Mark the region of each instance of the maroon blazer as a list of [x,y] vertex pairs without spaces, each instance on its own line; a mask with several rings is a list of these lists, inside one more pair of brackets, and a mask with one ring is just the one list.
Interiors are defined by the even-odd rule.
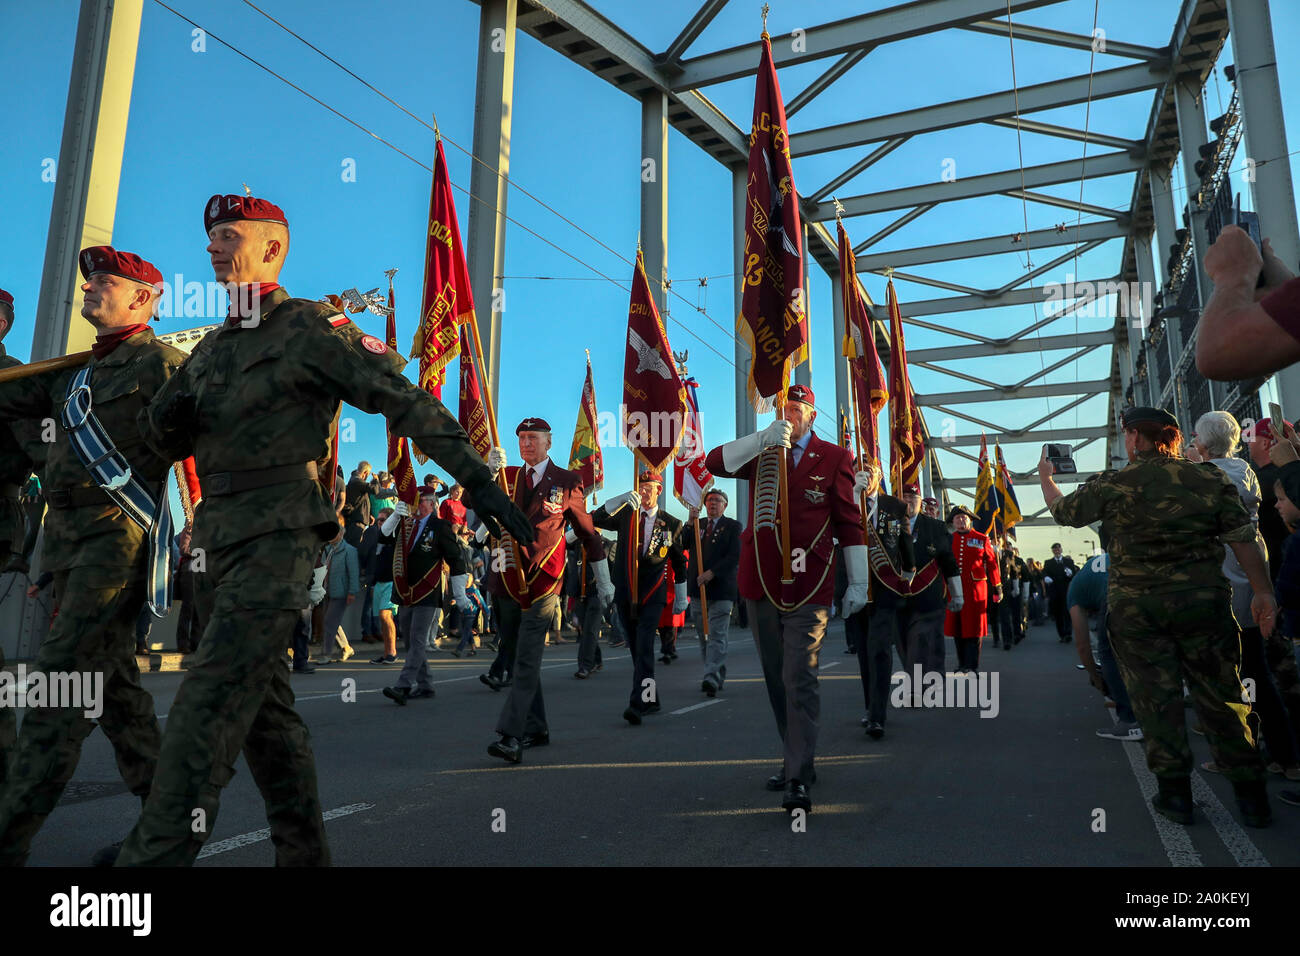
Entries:
[[549,461],[538,486],[530,490],[521,466],[508,466],[504,469],[507,489],[515,503],[532,522],[536,536],[535,543],[520,547],[526,585],[521,593],[509,546],[499,553],[494,550],[487,587],[494,595],[507,595],[527,610],[535,600],[558,592],[564,576],[566,548],[564,539],[566,524],[572,525],[575,534],[583,544],[589,561],[605,560],[604,544],[586,510],[581,477],[578,473],[564,469]]
[[705,462],[712,475],[747,480],[750,485],[750,519],[741,537],[738,587],[741,597],[752,600],[769,599],[779,610],[789,612],[805,604],[830,606],[834,590],[834,539],[851,544],[862,543],[861,512],[854,494],[854,457],[846,448],[821,440],[814,433],[797,466],[788,468],[788,493],[793,583],[786,585],[781,581],[782,559],[776,490],[782,449],[769,448],[733,473],[724,467],[721,446],[710,451]]

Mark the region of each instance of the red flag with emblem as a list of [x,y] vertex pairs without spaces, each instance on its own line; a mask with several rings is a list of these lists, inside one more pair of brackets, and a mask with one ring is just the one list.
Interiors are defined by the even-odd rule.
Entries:
[[673,360],[665,328],[650,291],[641,252],[638,248],[630,299],[624,377],[622,426],[626,444],[647,469],[660,473],[673,456],[683,436],[687,411],[685,390]]
[[471,444],[480,456],[486,460],[492,444],[491,436],[483,400],[483,394],[476,366],[472,358],[474,351],[469,328],[463,325],[461,329],[460,381],[458,421],[467,434]]
[[842,354],[849,358],[850,386],[856,419],[855,425],[862,461],[860,467],[872,464],[883,473],[880,449],[879,414],[889,400],[890,395],[876,346],[874,332],[864,292],[857,278],[855,258],[847,232],[841,222],[838,226],[839,261],[841,271],[845,326]]
[[[436,148],[426,245],[423,299],[419,321],[410,356],[418,361],[419,386],[441,400],[441,389],[445,381],[445,367],[463,351],[458,326],[474,320],[474,305],[442,143],[439,137]],[[422,462],[426,459],[416,451]]]
[[[391,428],[387,428],[387,456],[388,468],[398,492],[399,500],[406,502],[414,511],[417,495],[413,466],[406,437],[393,434]],[[395,295],[390,275],[388,305],[389,313],[386,320],[386,341],[389,349],[397,352],[397,338],[395,314]]]
[[674,463],[674,495],[685,507],[697,509],[702,507],[704,496],[715,481],[705,464],[707,449],[703,442],[697,396],[698,381],[690,377],[684,384],[689,408],[685,434]]
[[925,456],[925,448],[920,410],[916,404],[908,372],[902,318],[892,279],[887,283],[887,302],[890,321],[890,374],[889,378],[891,442],[890,469],[893,494],[900,495],[905,484],[919,483],[920,468]]
[[766,411],[784,395],[793,368],[807,359],[808,327],[803,285],[802,227],[792,169],[785,111],[772,58],[769,34],[761,34],[761,57],[756,82],[752,127],[749,139],[748,180],[746,198],[742,304],[736,326],[738,336],[747,341],[752,357],[748,382],[749,399],[758,411]]

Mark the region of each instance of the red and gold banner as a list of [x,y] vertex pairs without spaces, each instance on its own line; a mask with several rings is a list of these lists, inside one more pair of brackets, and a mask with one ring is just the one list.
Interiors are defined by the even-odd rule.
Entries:
[[576,472],[581,476],[585,496],[603,489],[603,454],[599,444],[596,401],[591,360],[588,354],[586,373],[570,455],[568,469]]
[[461,353],[461,339],[458,326],[474,320],[474,305],[442,143],[439,138],[436,148],[426,246],[423,299],[418,327],[412,345],[411,358],[418,361],[419,386],[440,399],[447,364]]
[[687,409],[685,390],[675,365],[664,326],[650,291],[641,252],[638,248],[630,299],[623,391],[622,428],[626,444],[647,469],[661,473],[678,448],[684,432]]
[[702,509],[704,497],[715,481],[705,463],[707,448],[703,442],[697,395],[698,382],[692,377],[684,383],[689,408],[685,434],[674,463],[674,496],[688,509]]
[[887,304],[890,320],[890,374],[889,378],[891,442],[890,468],[892,492],[897,497],[905,485],[919,483],[920,469],[926,455],[921,415],[911,388],[907,365],[902,318],[892,279],[887,284]]
[[471,444],[479,455],[486,460],[492,445],[491,435],[478,372],[473,357],[475,351],[468,326],[461,327],[460,379],[458,421],[467,434]]
[[855,257],[845,229],[841,222],[838,226],[839,261],[845,320],[845,334],[841,353],[849,358],[850,390],[857,421],[853,423],[859,438],[860,468],[872,463],[883,475],[879,431],[879,414],[884,408],[890,396],[876,346],[874,332],[864,292],[857,278]]
[[[414,511],[417,495],[414,472],[407,441],[404,436],[394,435],[392,431],[386,427],[388,448],[387,457],[388,469],[398,493],[399,499],[406,502]],[[397,338],[395,312],[395,296],[391,276],[388,305],[389,311],[386,322],[386,344],[390,350],[397,352]]]
[[756,88],[749,148],[742,300],[736,333],[748,343],[752,357],[748,382],[749,401],[761,412],[769,409],[785,392],[793,368],[807,359],[808,327],[803,286],[802,226],[792,169],[785,111],[772,58],[769,35],[764,31]]

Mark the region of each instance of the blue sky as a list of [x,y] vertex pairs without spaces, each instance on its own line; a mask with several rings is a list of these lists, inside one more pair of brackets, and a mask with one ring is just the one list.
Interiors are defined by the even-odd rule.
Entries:
[[[314,298],[346,288],[384,286],[384,269],[397,267],[399,342],[409,344],[420,296],[430,173],[208,38],[205,52],[192,51],[191,26],[149,0],[143,15],[113,244],[151,258],[169,278],[210,279],[201,219],[203,202],[214,192],[239,192],[243,182],[285,208],[293,230],[292,250],[281,281],[295,295]],[[517,190],[509,195],[508,214],[626,288],[637,239],[641,157],[638,102],[527,36],[517,47],[511,178],[622,255],[612,253]],[[617,409],[627,306],[626,291],[526,232],[508,227],[500,422],[506,436],[522,416],[541,415],[554,426],[557,461],[567,456],[589,347],[601,410]],[[264,8],[419,116],[439,118],[454,184],[469,187],[471,161],[452,144],[472,141],[478,6],[466,0],[407,0],[369,5],[330,0],[267,0]],[[18,324],[5,343],[13,355],[28,356],[54,186],[41,180],[42,160],[58,156],[78,3],[48,0],[0,13],[0,54],[23,90],[3,107],[8,136],[0,167],[7,185],[0,284],[18,297]],[[690,350],[690,372],[698,379],[706,444],[734,437],[731,176],[693,143],[670,133],[668,273],[674,282],[667,325],[673,348]],[[880,47],[792,119],[792,133],[1012,87],[1007,38],[951,31]],[[432,164],[433,134],[241,3],[177,0],[170,5],[415,157]],[[1017,167],[1016,132],[980,124],[916,137],[838,191],[841,197],[937,181],[948,159],[959,177]],[[885,239],[872,252],[995,235],[1075,222],[1060,208],[989,197],[941,206]],[[665,48],[693,13],[698,0],[597,0],[594,7],[656,51]],[[1153,46],[1167,44],[1179,4],[1174,0],[1099,0],[1097,22],[1109,38]],[[813,383],[822,408],[833,411],[838,342],[832,340],[830,282],[814,264],[811,294]],[[1020,87],[1089,71],[1089,53],[1017,41],[1015,64]],[[984,288],[999,287],[1026,269],[1024,257],[1012,254],[909,269],[926,277]],[[888,5],[878,1],[821,0],[816,4],[775,3],[768,25],[776,43],[789,42],[790,31]],[[1153,93],[1096,101],[1085,119],[1091,129],[1136,139],[1143,136]],[[757,4],[732,2],[688,51],[697,54],[757,39]],[[945,327],[1008,334],[1035,320],[1035,306],[929,317]],[[796,186],[810,194],[870,149],[864,147],[796,159]],[[1017,22],[1091,34],[1094,4],[1071,0],[1015,17]],[[961,371],[1010,383],[1050,364],[1064,353],[963,361]],[[1011,426],[1067,405],[1069,396],[958,408]],[[1044,281],[1115,274],[1123,240],[1113,240],[1043,277]],[[752,112],[752,77],[708,87],[704,93],[743,128]],[[345,466],[383,459],[383,421],[358,415],[358,441],[343,451]],[[1073,141],[1023,134],[1024,165],[1078,158],[1083,147]],[[1126,209],[1132,189],[1132,175],[1085,182],[1083,202]],[[1109,371],[1107,347],[1046,376],[1046,382],[1103,378]],[[606,449],[606,497],[631,483],[631,453]],[[1104,422],[1106,399],[1100,396],[1059,417],[1051,428]],[[780,71],[787,101],[833,61],[825,60]],[[965,389],[960,379],[917,367],[911,375],[918,393]],[[1300,27],[1300,4],[1273,3],[1274,37],[1292,38]],[[1283,58],[1280,68],[1288,126],[1297,130],[1297,69]],[[1046,336],[1108,327],[1111,319],[1070,317],[1041,330]],[[944,333],[908,326],[911,350],[960,343]],[[846,221],[856,243],[895,218],[896,212]],[[1034,114],[1035,119],[1083,128],[1085,106]],[[1013,472],[1033,467],[1038,445],[1005,448]],[[943,297],[941,289],[899,281],[901,302]],[[1221,75],[1205,92],[1211,117],[1232,92]],[[973,464],[942,452],[939,462],[951,478],[973,474]],[[1100,468],[1105,453],[1098,441],[1079,454],[1081,468]],[[883,302],[884,279],[863,275],[868,294]],[[459,190],[455,196],[464,235],[471,201]],[[1079,183],[1041,190],[1078,200]],[[203,323],[184,318],[160,322],[160,332]],[[1134,62],[1098,54],[1097,71]],[[362,314],[359,324],[382,335],[382,319]],[[1021,501],[1031,511],[1040,497],[1030,481]],[[832,438],[833,416],[823,415],[817,426]],[[355,161],[355,183],[341,175],[346,160]],[[926,420],[936,434],[945,424],[932,410]],[[1036,266],[1063,249],[1033,253]],[[979,428],[958,420],[958,435]]]

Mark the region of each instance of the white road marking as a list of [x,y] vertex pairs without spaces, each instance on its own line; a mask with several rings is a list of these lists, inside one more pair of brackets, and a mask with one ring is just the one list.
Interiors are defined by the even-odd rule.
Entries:
[[[268,827],[206,845],[199,853],[197,859],[201,859],[257,843],[269,839],[271,832]],[[369,803],[361,803],[341,807],[323,813],[323,819],[327,821],[373,808],[376,805]]]
[[725,702],[724,698],[714,698],[670,712],[670,715],[680,715],[709,706]]
[[1198,772],[1194,771],[1192,775],[1192,789],[1194,799],[1239,866],[1248,867],[1267,867],[1271,865],[1234,817],[1227,810]]
[[839,666],[843,662],[839,661],[834,661],[820,665],[820,669],[824,670]]

